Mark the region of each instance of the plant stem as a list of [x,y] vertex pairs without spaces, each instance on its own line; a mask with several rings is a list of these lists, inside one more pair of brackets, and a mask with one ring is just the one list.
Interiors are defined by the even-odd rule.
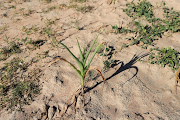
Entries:
[[85,104],[84,93],[84,83],[82,87],[82,91],[83,103],[83,108]]

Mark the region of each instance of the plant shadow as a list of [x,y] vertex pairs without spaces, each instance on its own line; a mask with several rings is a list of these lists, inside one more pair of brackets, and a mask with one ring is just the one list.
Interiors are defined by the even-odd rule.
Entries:
[[[133,68],[136,70],[136,73],[128,80],[124,83],[123,84],[123,85],[127,82],[129,81],[136,76],[138,72],[138,68],[135,66],[132,65],[134,64],[140,59],[145,57],[149,55],[149,53],[146,53],[142,55],[136,55],[136,53],[128,63],[124,65],[124,64],[121,60],[119,63],[119,60],[115,60],[117,61],[113,63],[115,64],[112,64],[112,67],[114,67],[121,63],[121,67],[120,65],[119,69],[115,70],[117,71],[109,77],[104,80],[107,81],[109,80],[120,73],[128,69]],[[95,85],[91,87],[87,87],[87,89],[83,92],[85,93],[90,91],[102,83],[103,81],[99,82],[98,81],[96,85],[95,83]]]
[[107,56],[109,56],[108,59],[111,59],[113,54],[115,50],[113,46],[109,46],[110,51]]

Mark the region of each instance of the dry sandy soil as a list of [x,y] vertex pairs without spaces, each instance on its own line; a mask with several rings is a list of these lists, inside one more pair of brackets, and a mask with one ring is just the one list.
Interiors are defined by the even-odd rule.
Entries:
[[[44,51],[48,51],[48,57],[44,57],[38,62],[32,64],[29,69],[37,68],[40,64],[39,68],[43,70],[39,80],[42,89],[40,92],[29,105],[25,105],[22,112],[14,111],[10,113],[4,109],[1,109],[0,116],[0,120],[43,120],[47,119],[62,120],[140,120],[180,120],[180,90],[178,90],[176,95],[174,86],[175,76],[174,78],[175,73],[167,66],[163,68],[159,65],[146,62],[149,53],[148,49],[144,49],[137,45],[130,46],[121,50],[122,43],[130,44],[125,38],[131,34],[115,34],[113,31],[112,26],[116,25],[120,26],[127,27],[132,20],[123,12],[122,8],[126,8],[126,4],[132,0],[116,0],[115,3],[111,3],[106,0],[88,0],[88,2],[83,3],[71,2],[68,0],[53,0],[48,3],[41,0],[10,0],[0,0],[0,29],[0,47],[2,48],[7,45],[5,35],[7,35],[8,40],[11,41],[15,40],[16,38],[23,39],[27,37],[33,40],[42,40],[34,50],[29,50],[27,45],[21,45],[20,48],[23,52],[12,55],[5,60],[0,62],[0,67],[3,67],[5,62],[12,60],[16,56],[22,57],[26,63],[38,56],[37,53],[42,55]],[[77,37],[81,46],[82,47],[89,47],[89,46],[100,32],[97,42],[98,43],[106,42],[108,46],[112,47],[115,52],[111,57],[112,60],[118,61],[105,72],[103,68],[104,66],[103,61],[107,58],[96,54],[91,64],[92,66],[96,66],[103,71],[103,74],[106,79],[104,87],[102,92],[103,83],[101,78],[98,73],[95,73],[91,80],[88,83],[85,89],[85,107],[75,110],[71,100],[65,113],[62,118],[63,111],[63,107],[67,101],[79,87],[80,81],[75,71],[67,64],[62,61],[58,61],[46,69],[47,64],[52,61],[55,57],[59,56],[65,58],[70,62],[77,65],[71,55],[60,45],[60,49],[54,46],[52,37],[58,41],[63,43],[68,46],[73,53],[79,57],[79,52],[76,40]],[[154,47],[170,47],[180,52],[180,33],[173,33],[172,36],[165,35],[161,38],[154,42]],[[169,8],[173,7],[175,11],[180,11],[180,0],[149,0],[152,5],[156,7],[155,14],[158,17],[162,17],[162,12],[160,7],[164,1]],[[83,13],[75,8],[70,8],[66,6],[76,5],[81,6],[93,6],[92,10]],[[47,27],[48,23],[53,32],[50,36],[42,33],[43,29]],[[77,108],[81,106],[81,97],[78,97],[76,106]],[[36,27],[36,30],[29,30]],[[141,62],[137,60],[139,58]]]

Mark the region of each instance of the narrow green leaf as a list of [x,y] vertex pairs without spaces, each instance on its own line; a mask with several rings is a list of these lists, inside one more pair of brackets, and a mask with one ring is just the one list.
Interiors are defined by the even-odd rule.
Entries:
[[80,59],[82,63],[84,61],[84,57],[82,52],[77,38],[76,37],[78,45],[80,53]]
[[82,78],[81,72],[71,63],[66,60],[67,59],[61,58],[57,58],[55,59],[47,65],[49,66],[58,61],[58,60],[62,60],[66,62],[76,71],[80,78]]
[[84,58],[85,52],[85,46],[83,49],[83,54],[82,52]]
[[98,34],[90,48],[86,54],[83,64],[85,65],[86,63],[86,61],[92,48],[96,41],[99,35],[100,34]]
[[74,65],[70,64],[71,66],[72,67],[73,67],[75,71],[76,71],[80,78],[81,77],[82,77],[81,73]]
[[71,54],[78,64],[80,68],[81,74],[83,73],[83,69],[84,69],[83,65],[79,60],[67,47],[67,46],[62,43],[59,44],[63,45],[63,47],[67,49],[70,54]]
[[[101,44],[99,44],[96,48],[94,53],[87,65],[86,68],[87,70],[89,68],[90,64],[92,61],[94,57],[97,52],[101,47],[103,44],[102,42]],[[86,72],[86,71],[85,70],[85,72]]]

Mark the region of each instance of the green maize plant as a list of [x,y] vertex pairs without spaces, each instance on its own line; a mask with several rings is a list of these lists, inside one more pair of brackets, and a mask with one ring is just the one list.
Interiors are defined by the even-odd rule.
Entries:
[[103,80],[104,84],[103,83],[103,88],[105,83],[105,79],[102,74],[102,73],[98,68],[94,66],[90,66],[90,64],[92,61],[95,55],[101,47],[103,44],[103,43],[98,45],[95,50],[91,58],[87,64],[86,66],[87,59],[93,46],[95,43],[99,35],[95,38],[95,39],[92,45],[91,45],[89,50],[88,50],[86,54],[85,53],[85,49],[84,47],[83,52],[81,49],[77,38],[77,41],[80,53],[80,59],[79,59],[71,52],[67,46],[62,43],[60,43],[72,56],[76,61],[79,67],[79,69],[78,69],[71,63],[66,60],[67,59],[61,58],[57,58],[55,59],[51,62],[50,62],[48,66],[52,64],[53,63],[54,63],[59,60],[62,60],[66,62],[71,66],[72,66],[77,73],[79,77],[81,80],[81,88],[76,91],[76,92],[81,89],[82,90],[81,94],[83,98],[83,107],[84,105],[84,90],[85,78],[89,70],[93,69],[97,70],[97,71],[101,76]]

